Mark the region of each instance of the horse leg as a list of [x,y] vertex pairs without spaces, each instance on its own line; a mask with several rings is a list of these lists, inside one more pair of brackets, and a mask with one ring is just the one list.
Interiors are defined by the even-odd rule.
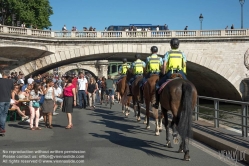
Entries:
[[134,115],[135,118],[137,115],[137,111],[136,113],[137,107],[135,97],[133,95],[132,99],[133,103]]
[[127,117],[129,114],[129,107],[127,103],[125,106],[125,116]]
[[156,109],[153,107],[152,106],[153,116],[154,114],[156,128],[155,129],[155,135],[158,136],[160,135],[159,128],[159,122],[158,113],[158,109]]
[[122,113],[125,113],[124,103],[123,105],[122,103]]
[[165,119],[165,123],[164,123],[166,131],[166,147],[171,148],[172,148],[172,146],[170,140],[169,128],[169,124],[167,110],[165,108],[161,107],[162,111],[163,116],[164,114]]
[[184,159],[186,161],[190,161],[190,157],[189,152],[188,143],[186,142],[187,140],[186,139],[182,141],[183,143]]
[[179,147],[178,153],[183,153],[183,141],[182,141]]
[[161,111],[161,115],[159,119],[159,132],[162,132],[162,123],[164,116],[162,110]]
[[138,110],[137,117],[137,121],[140,121],[141,120],[140,115],[140,107],[141,109],[140,104],[137,100],[137,112]]
[[150,127],[149,121],[150,115],[150,102],[149,101],[145,101],[146,105],[146,115],[147,123],[146,128],[149,129]]

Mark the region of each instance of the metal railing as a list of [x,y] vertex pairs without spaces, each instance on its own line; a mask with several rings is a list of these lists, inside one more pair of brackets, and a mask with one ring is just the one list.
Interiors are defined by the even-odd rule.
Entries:
[[[214,121],[214,127],[217,128],[219,127],[220,122],[224,122],[236,125],[241,127],[242,137],[248,137],[248,117],[249,119],[248,113],[248,109],[249,103],[245,102],[244,102],[229,100],[222,99],[209,97],[202,96],[198,96],[197,103],[194,113],[195,115],[195,119],[197,122],[200,116],[201,115],[212,118]],[[235,113],[231,111],[223,110],[220,109],[220,103],[232,104],[241,106],[241,109],[240,113]],[[240,119],[240,123],[236,123],[232,121],[230,121],[224,118],[220,118],[220,114],[222,113],[224,113],[227,115],[231,115],[235,117],[239,117]],[[200,105],[199,99],[204,100],[212,101],[213,103],[213,107],[209,107],[201,105]],[[201,113],[200,110],[203,109],[210,111],[212,114],[213,115],[211,115],[207,113]]]
[[153,31],[53,31],[33,29],[28,28],[16,27],[0,25],[0,34],[12,34],[26,36],[42,37],[59,38],[83,38],[81,39],[88,38],[170,38],[174,37],[185,38],[196,38],[200,37],[204,38],[217,37],[233,37],[248,36],[249,38],[249,29],[242,29],[220,30],[179,30],[171,31],[167,30]]

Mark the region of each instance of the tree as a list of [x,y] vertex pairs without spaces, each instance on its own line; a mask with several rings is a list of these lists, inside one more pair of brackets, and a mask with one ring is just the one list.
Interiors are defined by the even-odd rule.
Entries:
[[48,27],[52,25],[48,18],[53,14],[52,6],[51,8],[49,1],[50,0],[0,0],[0,12],[1,22],[3,25],[7,25],[11,26],[12,24],[12,15],[14,14],[16,19],[15,22],[15,26],[17,21],[20,21],[21,23],[25,23],[26,27],[30,27],[32,24],[32,27],[36,27],[39,29],[50,28]]

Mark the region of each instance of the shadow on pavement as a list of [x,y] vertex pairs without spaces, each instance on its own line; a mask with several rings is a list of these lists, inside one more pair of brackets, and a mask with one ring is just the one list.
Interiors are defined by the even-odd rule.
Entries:
[[[164,144],[161,144],[154,141],[149,141],[137,138],[127,136],[126,133],[133,134],[136,136],[135,134],[139,134],[145,137],[148,137],[148,135],[154,136],[154,133],[152,133],[152,130],[142,129],[140,125],[136,125],[136,120],[132,121],[124,117],[116,116],[122,114],[121,112],[116,112],[104,110],[96,109],[95,111],[90,113],[89,115],[103,118],[97,121],[90,121],[90,122],[104,125],[108,128],[116,130],[120,130],[122,132],[108,131],[102,131],[108,134],[107,136],[106,134],[88,133],[95,137],[100,138],[104,138],[117,145],[122,146],[129,148],[140,150],[148,154],[149,155],[158,157],[163,158],[170,158],[180,160],[182,159],[164,155],[163,152],[167,151],[170,152],[176,153],[177,152],[172,149],[173,150],[167,150]],[[123,122],[132,122],[132,124],[131,125],[122,123]],[[159,153],[155,151],[161,149],[162,153]]]

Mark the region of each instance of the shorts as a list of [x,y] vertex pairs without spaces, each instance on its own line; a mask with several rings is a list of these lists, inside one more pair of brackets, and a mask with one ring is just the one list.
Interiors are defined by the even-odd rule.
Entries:
[[114,90],[112,89],[108,89],[110,90],[106,90],[106,95],[114,95]]
[[61,103],[63,102],[63,99],[56,97],[55,98],[56,102]]

